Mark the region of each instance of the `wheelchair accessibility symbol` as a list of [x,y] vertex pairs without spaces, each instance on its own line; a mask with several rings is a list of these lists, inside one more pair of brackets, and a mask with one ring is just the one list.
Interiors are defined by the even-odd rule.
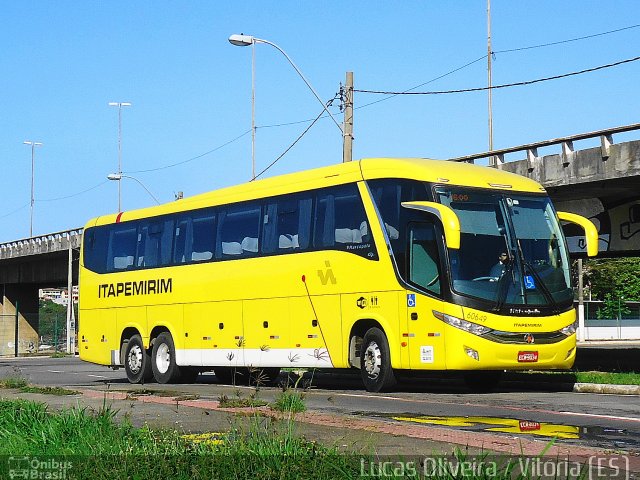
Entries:
[[532,290],[536,289],[536,285],[535,282],[534,277],[529,275],[525,275],[524,278],[525,288],[528,290]]
[[407,306],[411,308],[412,308],[416,306],[416,298],[415,294],[407,294]]

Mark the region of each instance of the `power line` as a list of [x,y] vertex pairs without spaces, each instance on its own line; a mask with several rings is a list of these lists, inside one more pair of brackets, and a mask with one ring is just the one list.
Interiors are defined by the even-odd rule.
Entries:
[[517,48],[494,51],[492,53],[498,54],[503,53],[508,53],[552,46],[574,42],[606,35],[623,31],[640,27],[640,24],[633,25],[595,34],[584,36],[548,43],[536,45]]
[[69,195],[61,197],[46,199],[36,199],[36,202],[50,202],[62,200],[72,198],[83,194],[96,189],[109,182],[109,180],[106,180],[94,186],[74,194]]
[[27,203],[16,209],[8,213],[1,216],[0,215],[0,219],[5,218],[14,214],[20,211],[30,205],[31,204]]
[[[486,54],[462,66],[448,72],[423,83],[410,88],[402,92],[398,93],[390,94],[388,97],[378,100],[356,107],[355,108],[356,110],[370,106],[395,97],[395,96],[403,94],[411,91],[436,81],[459,71],[487,58]],[[357,90],[354,89],[354,91],[359,91]]]
[[149,169],[140,170],[132,171],[128,171],[122,172],[127,174],[144,173],[153,172],[162,170],[185,164],[198,159],[215,152],[233,143],[242,138],[251,132],[251,128],[240,135],[208,151],[188,159],[178,162],[160,167]]
[[355,92],[364,93],[390,95],[428,95],[449,94],[473,92],[500,89],[518,86],[522,86],[574,76],[614,67],[624,64],[634,62],[640,60],[640,56],[631,58],[616,62],[587,69],[554,76],[525,81],[499,85],[495,85],[491,87],[481,87],[452,90],[418,92],[408,91],[401,92],[387,91],[354,89]]
[[[324,110],[320,112],[320,113],[293,142],[293,143],[286,148],[282,154],[281,154],[272,162],[264,169],[256,175],[252,181],[254,180],[263,174],[273,166],[291,150],[303,137],[313,126],[317,121],[324,117]],[[338,98],[339,94],[327,102],[327,107],[330,107],[333,102]]]

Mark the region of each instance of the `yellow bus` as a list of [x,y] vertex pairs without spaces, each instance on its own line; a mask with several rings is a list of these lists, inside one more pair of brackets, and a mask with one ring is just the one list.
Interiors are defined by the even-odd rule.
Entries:
[[80,357],[84,360],[125,370],[131,383],[192,381],[199,372],[211,370],[225,382],[235,370],[249,369],[273,379],[281,368],[359,368],[367,391],[391,390],[400,370],[453,370],[466,372],[471,385],[492,381],[502,370],[571,368],[575,357],[576,327],[569,254],[559,221],[569,221],[583,226],[589,256],[597,254],[597,231],[589,221],[574,214],[556,213],[544,189],[535,181],[499,170],[463,163],[418,159],[367,159],[242,184],[145,209],[103,216],[89,221],[84,230],[80,268]]

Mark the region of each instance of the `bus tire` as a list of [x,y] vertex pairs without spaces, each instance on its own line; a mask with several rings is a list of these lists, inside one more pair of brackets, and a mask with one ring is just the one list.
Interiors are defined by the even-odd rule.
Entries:
[[156,338],[152,348],[151,363],[154,377],[158,383],[164,384],[178,381],[180,377],[180,370],[176,363],[174,342],[170,333],[166,332],[161,332]]
[[135,334],[126,342],[124,364],[128,381],[133,384],[145,383],[153,378],[151,359],[144,348],[141,336],[139,334]]
[[391,365],[390,354],[387,338],[383,331],[378,328],[372,327],[365,334],[363,340],[360,358],[361,374],[364,385],[367,391],[372,392],[381,392],[388,391],[396,385],[396,379]]

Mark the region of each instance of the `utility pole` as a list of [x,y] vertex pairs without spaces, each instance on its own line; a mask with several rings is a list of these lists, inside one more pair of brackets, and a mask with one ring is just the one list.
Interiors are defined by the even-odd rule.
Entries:
[[577,262],[578,276],[578,341],[585,341],[585,327],[584,304],[584,291],[583,268],[583,261],[580,257]]
[[33,238],[33,215],[35,199],[34,198],[34,179],[35,157],[35,147],[39,147],[43,145],[43,143],[28,140],[23,142],[23,144],[31,146],[31,189],[30,212],[30,231],[29,236]]
[[71,354],[75,353],[75,345],[76,341],[75,334],[75,317],[73,309],[73,264],[73,251],[71,238],[69,235],[68,240],[69,244],[68,253],[68,274],[67,287],[68,293],[67,316],[66,322],[67,332],[67,353]]
[[343,163],[352,161],[353,131],[353,72],[346,72],[346,82],[344,92],[344,117],[343,150]]
[[[489,151],[493,151],[493,133],[492,110],[492,57],[491,34],[491,23],[490,0],[487,0],[487,29],[488,35],[487,39],[488,81],[488,125],[489,147]],[[496,161],[495,157],[493,155],[490,159],[490,164],[495,165]]]

